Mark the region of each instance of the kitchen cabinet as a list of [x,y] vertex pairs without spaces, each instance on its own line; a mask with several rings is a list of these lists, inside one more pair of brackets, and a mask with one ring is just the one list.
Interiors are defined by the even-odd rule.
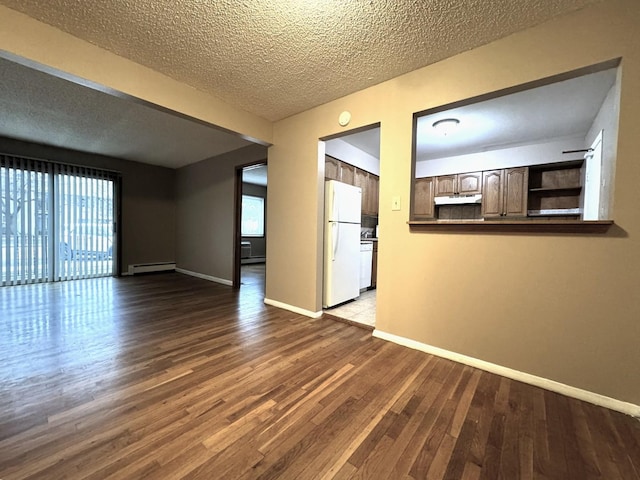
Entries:
[[354,185],[355,179],[355,171],[356,167],[353,166],[344,162],[340,162],[340,181],[341,181],[350,185]]
[[379,177],[366,171],[356,167],[354,174],[354,185],[360,187],[362,191],[362,213],[366,215],[378,215]]
[[378,215],[379,209],[379,177],[373,174],[369,173],[368,176],[367,201],[367,211],[372,215]]
[[[482,175],[481,203],[469,204],[460,203],[460,198],[445,200],[436,196],[436,184],[441,177],[448,177],[451,183],[456,175],[415,179],[409,225],[413,229],[440,231],[454,231],[505,232],[520,231],[562,233],[606,233],[614,222],[610,220],[585,220],[584,213],[586,192],[585,181],[587,163],[583,158],[567,161],[484,171]],[[432,205],[431,188],[436,206]],[[439,184],[446,184],[446,179]]]
[[528,215],[534,217],[556,217],[560,216],[578,218],[582,213],[582,180],[583,174],[582,169],[584,160],[534,166],[530,167],[528,191]]
[[362,213],[366,212],[368,207],[367,203],[368,199],[368,172],[365,171],[356,167],[354,175],[354,185],[361,188],[362,194]]
[[362,203],[361,208],[362,214],[371,215],[378,215],[379,211],[379,177],[371,173],[347,163],[326,155],[325,158],[325,180],[336,180],[351,185],[360,187],[362,192]]
[[519,167],[506,169],[487,171],[483,172],[482,192],[483,196],[482,201],[482,215],[484,218],[501,217],[527,217],[528,167]]
[[435,218],[435,206],[434,202],[435,188],[435,177],[424,177],[422,178],[417,178],[414,185],[414,203],[413,208],[415,219],[431,219]]
[[341,181],[340,176],[341,161],[329,156],[325,156],[325,180],[334,180]]
[[325,155],[325,180],[336,180],[351,185],[355,185],[354,180],[354,172],[356,167],[332,157]]
[[482,172],[471,172],[462,174],[444,175],[435,177],[435,196],[469,195],[482,193]]

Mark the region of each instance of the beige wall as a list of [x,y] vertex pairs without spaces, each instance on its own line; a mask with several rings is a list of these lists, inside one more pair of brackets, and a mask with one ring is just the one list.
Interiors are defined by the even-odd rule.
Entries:
[[[609,0],[314,109],[272,125],[166,77],[0,6],[0,49],[260,140],[275,144],[269,150],[267,298],[313,313],[320,311],[322,276],[322,211],[323,157],[318,157],[318,139],[347,130],[338,126],[338,114],[345,109],[353,113],[349,129],[381,122],[381,202],[377,329],[640,405],[640,348],[640,297],[635,291],[640,282],[640,217],[637,213],[640,137],[640,3],[635,0]],[[411,166],[412,113],[615,58],[623,56],[620,115],[613,216],[617,225],[605,236],[412,233],[408,227]],[[178,264],[189,269],[222,278],[231,278],[229,214],[216,212],[215,199],[230,197],[219,193],[230,189],[228,177],[216,178],[215,169],[209,162],[178,173]],[[401,211],[390,211],[391,196],[401,196]]]
[[267,159],[266,148],[259,145],[252,145],[247,147],[184,167],[177,170],[176,186],[177,208],[177,267],[185,270],[231,282],[233,274],[234,210],[235,166]]
[[125,160],[34,144],[0,137],[0,152],[10,154],[118,171],[122,176],[122,243],[121,248],[122,270],[125,274],[129,264],[142,263],[169,262],[175,261],[175,225],[176,219],[174,190],[175,170]]
[[[640,217],[637,212],[637,195],[640,178],[640,123],[640,4],[635,0],[610,0],[276,123],[274,127],[274,145],[269,150],[269,242],[267,246],[267,298],[311,312],[320,311],[322,243],[320,222],[322,169],[317,152],[318,138],[381,121],[381,196],[377,328],[383,331],[636,404],[640,404],[640,295],[635,293],[640,282]],[[601,62],[622,56],[622,92],[615,188],[615,226],[605,235],[413,233],[408,226],[411,165],[412,113]],[[345,109],[352,113],[352,122],[346,130],[338,126],[338,114]],[[401,196],[402,211],[390,211],[391,196]]]

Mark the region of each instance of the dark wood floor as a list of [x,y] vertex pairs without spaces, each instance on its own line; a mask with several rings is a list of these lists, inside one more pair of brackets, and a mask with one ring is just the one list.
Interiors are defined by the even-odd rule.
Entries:
[[0,289],[0,477],[4,479],[331,479],[640,479],[640,422],[627,416],[376,339],[362,329],[326,319],[311,319],[264,305],[253,287],[239,291],[175,273],[130,278],[93,280]]

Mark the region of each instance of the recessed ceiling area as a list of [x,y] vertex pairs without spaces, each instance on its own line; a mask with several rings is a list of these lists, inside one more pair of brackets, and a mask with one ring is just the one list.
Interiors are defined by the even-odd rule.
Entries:
[[[609,91],[616,82],[617,68],[612,68],[602,71],[492,99],[422,116],[416,120],[416,162],[534,143],[540,141],[586,134]],[[451,118],[459,120],[458,125],[445,135],[432,126],[436,121]]]
[[199,122],[155,108],[150,105],[108,94],[0,57],[0,110],[2,114],[0,125],[0,136],[9,138],[173,168],[177,168],[247,146],[252,143],[239,136]]

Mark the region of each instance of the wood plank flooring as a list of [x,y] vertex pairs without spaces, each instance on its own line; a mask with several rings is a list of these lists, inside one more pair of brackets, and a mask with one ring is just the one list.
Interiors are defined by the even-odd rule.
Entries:
[[260,286],[238,290],[174,273],[118,279],[112,278],[0,289],[0,479],[515,479],[640,479],[640,422],[627,416],[371,337],[371,332],[328,319],[311,319],[262,304]]

